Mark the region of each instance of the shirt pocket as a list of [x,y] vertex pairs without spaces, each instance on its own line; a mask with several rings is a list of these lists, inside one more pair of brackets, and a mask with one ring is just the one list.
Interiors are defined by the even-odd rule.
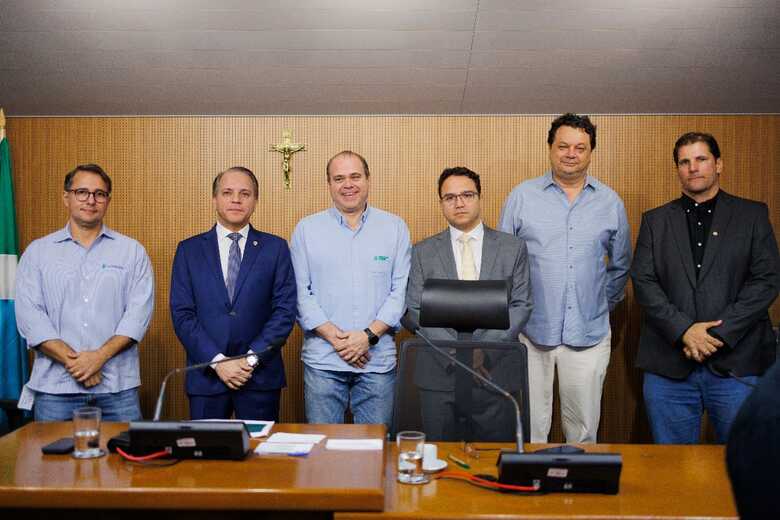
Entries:
[[376,312],[386,298],[390,291],[392,278],[392,262],[390,257],[384,256],[375,256],[371,263],[369,271],[370,279],[374,292],[373,304]]

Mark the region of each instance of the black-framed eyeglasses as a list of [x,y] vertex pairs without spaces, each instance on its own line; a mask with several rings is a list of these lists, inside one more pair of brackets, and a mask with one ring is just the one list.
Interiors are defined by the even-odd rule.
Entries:
[[80,188],[76,189],[67,190],[74,195],[77,201],[82,202],[86,202],[90,196],[93,196],[96,203],[103,203],[107,201],[111,194],[103,190],[99,190],[91,191],[85,188]]
[[474,201],[480,195],[474,191],[465,191],[458,194],[453,194],[449,193],[442,196],[441,198],[442,202],[448,205],[454,205],[459,198],[465,203],[469,203]]

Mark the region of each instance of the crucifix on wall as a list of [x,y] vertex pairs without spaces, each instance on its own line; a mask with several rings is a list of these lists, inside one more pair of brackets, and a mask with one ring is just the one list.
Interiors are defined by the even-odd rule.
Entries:
[[282,167],[284,179],[284,184],[286,189],[290,189],[291,185],[290,170],[291,172],[290,163],[292,155],[300,151],[305,151],[305,146],[306,145],[292,142],[292,131],[286,128],[282,133],[282,142],[275,145],[271,145],[270,151],[278,152],[282,154]]

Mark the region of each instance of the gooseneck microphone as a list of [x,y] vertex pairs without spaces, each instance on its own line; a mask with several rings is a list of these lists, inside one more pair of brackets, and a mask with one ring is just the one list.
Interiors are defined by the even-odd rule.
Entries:
[[428,338],[424,335],[418,326],[413,332],[427,343],[434,351],[443,356],[466,371],[497,392],[511,401],[515,409],[516,415],[516,447],[517,453],[524,453],[523,440],[523,432],[520,407],[516,399],[510,393],[479,373],[457,359],[442,349],[438,347]]
[[[260,356],[260,353],[252,352],[236,356],[226,357],[217,361],[211,361],[188,366],[175,368],[168,372],[162,382],[158,396],[152,421],[159,421],[161,415],[168,379],[175,374],[197,369],[209,367],[214,365],[247,358],[251,356]],[[286,338],[281,338],[271,342],[266,348],[264,352],[281,348],[286,343]]]

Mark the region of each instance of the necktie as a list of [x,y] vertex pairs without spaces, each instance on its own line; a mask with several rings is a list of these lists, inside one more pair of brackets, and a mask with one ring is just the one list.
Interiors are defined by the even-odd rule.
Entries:
[[241,258],[241,254],[239,246],[240,233],[230,233],[228,236],[232,241],[229,252],[226,285],[228,291],[229,299],[232,303],[234,297],[235,287],[240,268]]
[[461,244],[461,280],[478,280],[477,276],[473,253],[470,243],[472,237],[465,233],[458,238],[458,240]]

